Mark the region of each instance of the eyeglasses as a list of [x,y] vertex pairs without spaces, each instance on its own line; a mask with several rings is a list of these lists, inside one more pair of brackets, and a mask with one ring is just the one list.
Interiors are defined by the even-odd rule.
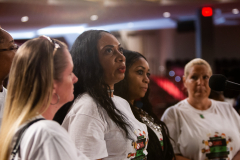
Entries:
[[19,47],[17,44],[13,44],[15,45],[11,46],[11,48],[7,49],[0,49],[0,52],[9,51],[17,50]]
[[60,48],[60,45],[55,41],[49,37],[44,35],[42,36],[41,37],[50,41],[50,44],[51,42],[54,46],[54,49],[53,54],[54,56],[58,48]]

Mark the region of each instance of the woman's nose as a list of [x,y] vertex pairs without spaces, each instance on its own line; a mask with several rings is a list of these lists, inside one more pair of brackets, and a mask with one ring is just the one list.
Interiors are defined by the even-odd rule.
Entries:
[[203,79],[201,78],[198,79],[198,84],[201,85],[204,83]]
[[117,61],[118,62],[125,62],[126,60],[125,56],[119,51],[116,52],[118,52]]
[[78,80],[78,79],[74,73],[73,74],[73,84],[75,84]]
[[143,80],[145,83],[149,83],[150,81],[149,77],[146,75],[145,76]]

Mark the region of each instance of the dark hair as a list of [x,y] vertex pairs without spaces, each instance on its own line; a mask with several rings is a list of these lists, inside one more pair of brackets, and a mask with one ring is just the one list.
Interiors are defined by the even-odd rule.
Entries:
[[[174,156],[175,158],[174,153],[170,140],[169,132],[167,127],[165,123],[159,120],[159,118],[154,114],[152,110],[152,106],[148,99],[149,93],[149,89],[148,89],[145,95],[141,100],[141,101],[143,105],[141,109],[142,109],[150,115],[150,116],[154,118],[154,123],[158,124],[161,128],[161,130],[163,137],[163,141],[164,147],[163,145],[163,150],[155,133],[148,126],[148,132],[149,138],[148,149],[147,147],[148,154],[147,158],[150,160],[162,159],[171,160]],[[141,54],[137,52],[126,50],[125,49],[123,53],[126,58],[126,67],[125,78],[121,81],[119,83],[115,84],[115,95],[119,96],[125,99],[129,102],[130,105],[134,115],[138,120],[142,122],[139,111],[138,112],[134,105],[130,104],[129,94],[128,77],[129,73],[129,69],[135,62],[141,58],[143,58],[147,61],[145,57]]]
[[[126,136],[130,138],[128,127],[132,128],[125,116],[117,109],[107,91],[111,87],[103,81],[104,71],[99,61],[97,46],[99,40],[104,33],[110,34],[111,33],[101,30],[89,30],[81,34],[75,41],[70,52],[72,56],[74,67],[73,73],[79,78],[78,82],[74,86],[74,100],[80,95],[84,93],[88,93],[96,102],[99,108],[104,108],[111,120],[113,120],[119,128],[120,128],[125,132]],[[54,119],[61,124],[66,115],[73,103],[73,101],[63,106],[55,115]],[[103,119],[103,114],[102,117]]]

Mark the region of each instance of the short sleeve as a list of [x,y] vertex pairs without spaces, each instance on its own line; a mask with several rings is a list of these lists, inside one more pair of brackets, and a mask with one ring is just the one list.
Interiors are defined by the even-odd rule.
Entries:
[[77,114],[68,117],[64,120],[63,124],[63,128],[66,124],[68,126],[67,129],[70,136],[75,143],[76,147],[84,154],[89,158],[92,159],[100,159],[108,156],[106,143],[104,139],[104,127],[105,129],[103,122],[96,118],[89,115],[81,114]]
[[175,109],[176,108],[171,107],[167,109],[164,113],[161,119],[167,126],[169,131],[170,137],[174,140],[171,140],[171,141],[173,148],[175,154],[180,154],[179,148],[177,144],[178,144],[178,140],[180,133],[177,117],[177,115]]
[[[39,158],[46,160],[75,160],[79,159],[84,160],[88,160],[88,158],[78,151],[77,150],[72,142],[67,139],[60,139],[56,137],[51,137],[46,143],[42,143],[45,145],[41,148],[43,149],[42,155],[39,155]],[[40,151],[39,153],[41,153]]]
[[231,104],[227,104],[230,105],[227,107],[229,107],[231,112],[231,116],[229,117],[232,117],[234,122],[236,123],[239,133],[240,131],[240,117],[236,110],[233,108]]
[[79,160],[77,159],[86,160],[90,160],[85,156],[79,151],[78,151],[73,142],[70,138],[68,134],[65,129],[63,129],[60,125],[55,122],[53,122],[48,120],[44,120],[36,123],[29,127],[26,132],[22,140],[20,150],[20,155],[21,159],[38,160]]

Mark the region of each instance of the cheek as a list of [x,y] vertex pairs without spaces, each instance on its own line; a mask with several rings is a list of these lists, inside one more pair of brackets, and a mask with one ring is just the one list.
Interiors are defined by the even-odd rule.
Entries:
[[187,90],[190,92],[196,89],[196,85],[195,85],[192,83],[187,83],[186,86]]
[[109,64],[107,64],[103,66],[104,74],[107,75],[111,75],[115,73],[115,71],[116,71],[114,66]]
[[71,94],[70,93],[73,89],[73,82],[71,77],[66,77],[68,78],[63,79],[63,83],[61,84],[61,88],[60,89],[62,93],[62,94],[67,95]]
[[141,86],[139,83],[138,79],[136,77],[132,77],[131,80],[129,80],[128,84],[129,82],[129,90],[131,94],[137,95],[141,94],[140,88]]

